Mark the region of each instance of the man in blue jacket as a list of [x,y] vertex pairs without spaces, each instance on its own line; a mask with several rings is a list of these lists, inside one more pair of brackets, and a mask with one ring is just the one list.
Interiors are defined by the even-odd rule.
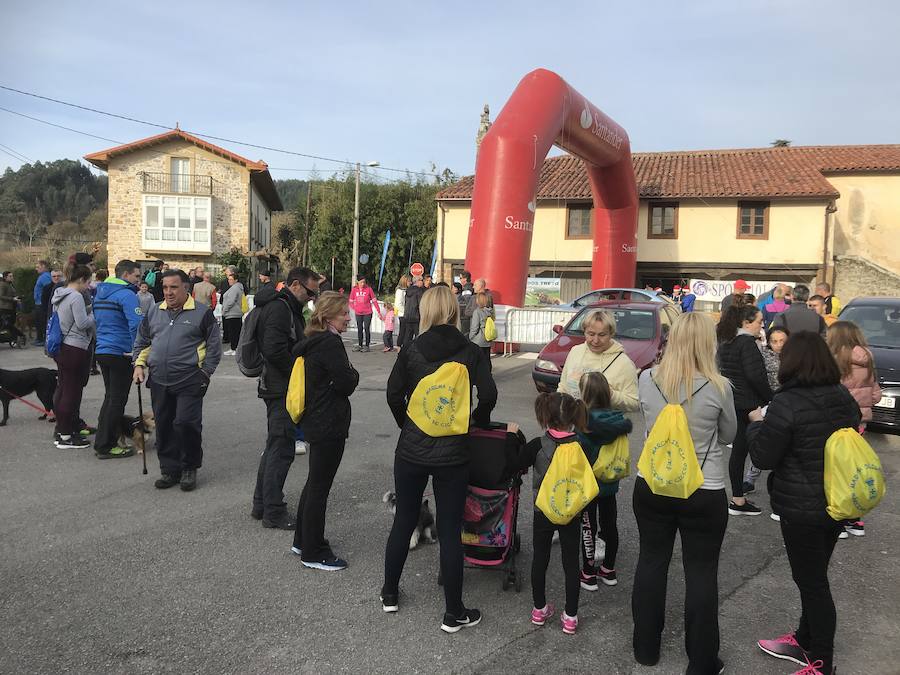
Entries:
[[45,336],[47,320],[47,313],[43,310],[41,302],[43,290],[51,281],[51,275],[49,269],[49,263],[44,260],[39,260],[35,267],[38,277],[33,290],[34,308],[34,322],[36,335],[36,339],[33,343],[34,346],[43,346],[45,341]]
[[134,454],[134,448],[124,448],[117,445],[119,427],[129,396],[133,371],[131,363],[132,349],[143,315],[136,292],[136,285],[140,278],[140,266],[132,260],[122,260],[116,266],[114,276],[97,285],[93,308],[96,326],[96,359],[101,370],[105,388],[105,397],[101,408],[94,448],[97,459],[124,458]]

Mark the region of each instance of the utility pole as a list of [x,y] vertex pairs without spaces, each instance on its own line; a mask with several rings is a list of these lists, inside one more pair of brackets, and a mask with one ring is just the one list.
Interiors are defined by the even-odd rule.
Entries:
[[360,163],[356,162],[355,185],[355,192],[354,215],[353,229],[352,252],[352,275],[350,281],[351,289],[356,282],[358,272],[359,242],[359,212],[360,190]]
[[311,197],[312,183],[308,181],[307,188],[307,198],[305,220],[305,226],[304,241],[302,253],[302,264],[305,268],[308,263],[308,247],[310,235],[310,215]]

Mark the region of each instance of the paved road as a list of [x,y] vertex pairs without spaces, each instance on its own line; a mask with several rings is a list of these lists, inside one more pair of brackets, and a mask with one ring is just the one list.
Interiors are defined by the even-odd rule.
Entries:
[[[339,574],[305,570],[289,552],[290,534],[264,529],[249,517],[250,496],[265,428],[264,413],[253,386],[230,361],[219,368],[205,403],[205,459],[197,492],[157,491],[151,485],[157,473],[152,453],[150,476],[141,476],[139,458],[98,463],[91,451],[60,451],[51,444],[52,427],[22,405],[13,403],[10,424],[0,430],[0,673],[73,673],[522,672],[680,673],[684,671],[680,553],[673,559],[663,657],[657,668],[637,667],[630,655],[630,590],[637,551],[636,526],[630,508],[631,479],[623,485],[620,500],[619,586],[582,594],[578,636],[564,636],[555,622],[539,630],[529,623],[531,600],[527,582],[521,594],[501,591],[499,575],[479,570],[466,571],[465,600],[485,611],[481,626],[449,637],[438,629],[444,606],[436,582],[437,548],[430,545],[411,553],[403,581],[402,612],[384,616],[378,603],[385,539],[391,522],[380,496],[392,486],[391,462],[397,433],[384,401],[385,382],[394,357],[377,352],[351,355],[363,378],[353,400],[354,418],[348,447],[331,496],[327,533],[338,553],[349,560],[351,568]],[[900,438],[871,435],[887,469],[892,490],[867,523],[867,536],[839,542],[831,574],[839,615],[837,654],[842,673],[897,673],[900,668],[897,572],[900,516],[895,478],[900,468]],[[790,630],[799,614],[799,597],[792,583],[777,524],[765,517],[730,519],[720,571],[722,656],[730,673],[790,673],[793,669],[760,653],[753,641]],[[520,422],[528,434],[538,433],[532,415],[531,360],[517,358],[493,360],[501,398],[495,418]],[[47,364],[35,349],[15,352],[0,346],[0,367],[13,369]],[[287,480],[288,501],[295,504],[306,475],[307,459],[299,457]],[[102,382],[92,377],[82,406],[86,418],[94,421],[102,395]],[[548,578],[549,595],[558,606],[563,600],[560,562],[555,555]],[[530,561],[530,509],[522,511],[524,563]],[[530,482],[523,491],[524,504],[531,498]]]

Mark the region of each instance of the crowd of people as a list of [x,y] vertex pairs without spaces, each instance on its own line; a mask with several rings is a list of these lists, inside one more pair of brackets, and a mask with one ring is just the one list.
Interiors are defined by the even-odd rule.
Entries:
[[[401,277],[391,302],[380,303],[362,275],[348,294],[321,289],[325,278],[306,267],[293,268],[277,286],[268,270],[261,271],[253,321],[246,321],[246,293],[233,268],[226,269],[224,284],[217,290],[202,267],[186,272],[158,263],[142,277],[137,262],[123,260],[100,282],[84,253],[70,258],[62,279],[41,262],[35,292],[38,319],[56,315],[59,334],[55,443],[60,448],[89,447],[88,436],[96,432],[94,451],[99,459],[130,457],[134,450],[116,444],[132,382],[149,387],[161,474],[154,487],[194,490],[202,458],[202,400],[223,355],[259,353],[258,395],[265,405],[268,426],[249,513],[267,528],[294,531],[292,549],[305,567],[333,572],[348,567],[325,538],[326,504],[350,434],[351,398],[360,380],[341,339],[355,315],[358,352],[369,352],[373,312],[384,319],[384,352],[398,352],[387,383],[387,404],[400,430],[393,465],[397,507],[386,545],[381,601],[385,612],[399,612],[401,577],[429,479],[434,492],[445,608],[441,629],[450,633],[479,624],[482,612],[463,603],[463,551],[461,531],[469,477],[468,426],[488,425],[498,397],[490,362],[493,299],[485,281],[465,273],[452,285],[422,277]],[[673,404],[683,409],[702,475],[698,488],[683,499],[659,494],[638,469],[631,501],[640,536],[632,593],[634,657],[641,665],[659,662],[666,603],[666,584],[676,534],[680,534],[685,581],[685,644],[691,673],[721,673],[718,621],[718,562],[729,517],[761,515],[762,509],[748,499],[762,471],[767,471],[773,518],[778,520],[803,609],[795,630],[757,643],[767,654],[799,663],[803,675],[833,672],[836,612],[828,584],[828,564],[838,538],[866,533],[863,521],[833,521],[827,513],[823,483],[823,446],[834,431],[848,427],[864,432],[880,393],[864,335],[855,324],[834,318],[841,305],[824,283],[811,296],[807,285],[779,286],[758,300],[737,282],[716,324],[705,314],[687,310],[674,321],[661,362],[640,373],[617,340],[614,314],[593,309],[583,323],[585,340],[569,351],[556,393],[538,395],[534,413],[543,433],[522,446],[512,461],[518,471],[532,470],[536,498],[559,448],[576,442],[592,466],[604,448],[633,432],[627,413],[639,413],[648,432]],[[543,627],[556,611],[545,590],[553,537],[558,534],[565,581],[565,603],[559,621],[565,634],[577,633],[579,593],[617,584],[619,478],[603,482],[581,513],[565,523],[550,520],[536,503],[532,521],[532,623]],[[420,422],[412,405],[448,366],[466,392],[464,426],[437,431]],[[85,424],[79,408],[94,354],[106,389],[96,430]],[[283,486],[301,443],[309,455],[309,470],[294,518],[289,512]],[[305,402],[299,422],[290,414],[289,398],[297,362],[303,365]],[[212,311],[217,302],[222,304],[222,331]]]

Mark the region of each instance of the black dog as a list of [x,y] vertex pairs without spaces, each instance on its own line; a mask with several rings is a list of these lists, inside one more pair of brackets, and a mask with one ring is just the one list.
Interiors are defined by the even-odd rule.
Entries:
[[[34,392],[46,410],[52,413],[53,399],[57,384],[57,371],[46,368],[34,368],[20,371],[14,371],[0,369],[0,400],[3,406],[3,416],[0,426],[6,425],[8,418],[9,403],[15,396],[22,397]],[[46,419],[48,415],[42,414],[39,419]]]

